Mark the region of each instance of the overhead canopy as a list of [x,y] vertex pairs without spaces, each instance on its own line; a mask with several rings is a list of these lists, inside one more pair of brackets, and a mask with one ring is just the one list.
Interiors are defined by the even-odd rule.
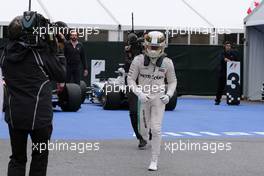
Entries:
[[201,0],[203,1],[195,0],[150,0],[134,0],[130,2],[126,0],[116,0],[112,1],[106,0],[102,0],[104,3],[120,21],[123,26],[131,24],[131,17],[129,12],[134,12],[135,18],[135,25],[141,28],[146,26],[153,27],[157,26],[160,27],[211,27],[219,28],[238,29],[243,29],[243,19],[246,14],[246,10],[250,3],[250,0],[243,0],[245,1],[237,0],[213,0]]
[[[53,1],[49,0],[32,0],[32,10],[34,10],[51,17],[55,21],[61,20],[73,25],[97,26],[101,28],[110,29],[117,29],[119,23],[124,31],[131,28],[131,12],[134,12],[135,28],[140,29],[144,29],[148,28],[157,29],[186,27],[201,28],[222,28],[242,30],[243,28],[243,18],[250,3],[249,0],[240,1],[242,0],[214,0],[216,1],[206,0],[201,1],[195,0],[135,0],[131,1],[127,0],[88,0],[90,1],[78,0],[71,1],[69,0],[57,0]],[[0,5],[0,25],[7,25],[14,16],[22,14],[28,7],[28,0],[8,0]],[[47,8],[46,13],[43,9],[43,6]],[[41,1],[43,5],[41,6]]]
[[244,73],[248,73],[244,76],[244,95],[250,100],[261,100],[261,92],[262,84],[264,84],[264,1],[263,1],[258,8],[255,9],[252,13],[252,14],[245,18],[246,32],[246,43],[245,47],[244,68]]
[[[86,27],[87,26],[98,26],[102,28],[110,29],[117,26],[116,24],[96,0],[91,0],[87,1],[81,0],[53,0],[55,1],[47,0],[32,0],[32,11],[36,11],[44,15],[45,17],[50,18],[54,21],[63,21],[72,26]],[[4,2],[6,3],[2,3],[0,7],[0,25],[7,25],[14,17],[18,15],[22,15],[24,11],[28,10],[28,0],[8,0]],[[44,5],[42,7],[39,2],[40,2]]]

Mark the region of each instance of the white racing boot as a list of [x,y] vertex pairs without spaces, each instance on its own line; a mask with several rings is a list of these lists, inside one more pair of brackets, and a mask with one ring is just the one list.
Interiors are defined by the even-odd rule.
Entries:
[[149,166],[148,170],[151,171],[157,171],[158,170],[157,166],[158,168],[158,161],[157,157],[153,157]]

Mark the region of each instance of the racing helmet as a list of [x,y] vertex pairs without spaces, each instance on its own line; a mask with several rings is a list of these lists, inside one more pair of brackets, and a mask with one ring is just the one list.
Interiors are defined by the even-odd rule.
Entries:
[[166,42],[165,37],[163,33],[158,31],[154,31],[150,32],[144,36],[145,40],[144,38],[145,53],[147,56],[153,60],[154,58],[154,60],[158,58],[164,54],[165,47],[166,45],[165,40]]

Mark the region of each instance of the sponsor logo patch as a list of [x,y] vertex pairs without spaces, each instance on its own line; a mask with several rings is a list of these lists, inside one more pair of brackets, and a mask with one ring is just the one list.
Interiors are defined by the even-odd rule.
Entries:
[[160,72],[165,72],[165,68],[162,67],[160,68],[159,69]]

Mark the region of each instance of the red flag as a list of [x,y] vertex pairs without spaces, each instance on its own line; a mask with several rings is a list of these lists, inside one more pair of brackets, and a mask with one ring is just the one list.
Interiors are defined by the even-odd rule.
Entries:
[[260,3],[256,1],[254,3],[255,8],[256,7],[258,7]]
[[247,11],[247,14],[251,14],[253,10],[259,6],[260,4],[260,0],[253,0],[253,1]]
[[251,14],[252,12],[251,8],[248,8],[247,13],[247,14]]

